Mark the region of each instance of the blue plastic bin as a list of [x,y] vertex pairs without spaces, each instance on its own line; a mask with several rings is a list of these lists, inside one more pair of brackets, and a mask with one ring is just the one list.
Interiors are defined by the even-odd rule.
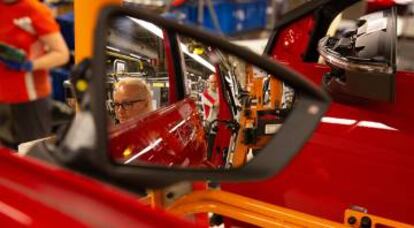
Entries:
[[184,5],[172,9],[169,13],[163,16],[168,15],[167,17],[175,16],[173,17],[178,20],[187,23],[192,23],[197,19],[194,19],[194,16],[197,16],[192,14],[197,13],[192,9],[192,5],[188,4],[184,4]]
[[[228,34],[232,34],[236,32],[236,25],[237,21],[235,16],[236,16],[234,12],[237,10],[237,5],[231,2],[222,0],[224,1],[215,1],[213,2],[215,11],[217,15],[220,26],[221,29],[223,33]],[[204,9],[204,17],[203,26],[211,30],[215,30],[214,24],[209,10],[207,6],[205,6]]]
[[266,17],[267,0],[250,0],[239,4],[239,10],[243,11],[244,13],[245,18],[241,23],[244,31],[257,29],[264,28],[266,25]]
[[[213,5],[217,15],[222,33],[229,35],[250,30],[264,28],[266,24],[266,16],[267,0],[214,0]],[[173,10],[173,11],[186,15],[184,21],[184,22],[197,25],[198,13],[197,3],[189,3]],[[214,26],[213,21],[207,6],[204,6],[204,16],[203,25],[206,29],[214,31],[216,30]]]

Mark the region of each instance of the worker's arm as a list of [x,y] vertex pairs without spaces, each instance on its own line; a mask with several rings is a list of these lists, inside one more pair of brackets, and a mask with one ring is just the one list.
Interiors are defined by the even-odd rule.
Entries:
[[47,53],[43,55],[36,59],[32,60],[33,66],[33,70],[45,70],[49,69],[63,65],[69,61],[69,51],[67,46],[61,34],[57,32],[40,37],[40,41],[47,47]]

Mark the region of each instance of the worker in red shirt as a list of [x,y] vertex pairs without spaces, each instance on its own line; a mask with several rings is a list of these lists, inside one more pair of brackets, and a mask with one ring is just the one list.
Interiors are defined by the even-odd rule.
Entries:
[[206,122],[206,126],[208,127],[216,118],[217,120],[218,112],[219,102],[217,90],[218,90],[217,83],[217,78],[215,74],[211,74],[207,80],[208,84],[208,88],[204,90],[202,94],[201,95],[201,102],[203,107],[204,113],[204,119]]
[[14,144],[46,136],[50,129],[50,103],[51,85],[49,81],[48,70],[66,63],[69,59],[69,52],[62,36],[59,31],[59,27],[49,9],[37,0],[0,0],[0,115],[0,141]]

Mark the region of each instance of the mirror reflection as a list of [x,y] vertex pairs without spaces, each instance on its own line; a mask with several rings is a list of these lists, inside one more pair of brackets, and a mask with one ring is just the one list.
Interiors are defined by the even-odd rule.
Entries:
[[169,31],[151,23],[134,18],[124,16],[112,18],[106,39],[107,95],[107,110],[109,118],[109,131],[108,135],[109,155],[114,162],[119,165],[176,167],[181,168],[227,169],[242,166],[255,157],[271,138],[275,136],[294,107],[297,97],[294,90],[280,80],[246,61],[198,40]]

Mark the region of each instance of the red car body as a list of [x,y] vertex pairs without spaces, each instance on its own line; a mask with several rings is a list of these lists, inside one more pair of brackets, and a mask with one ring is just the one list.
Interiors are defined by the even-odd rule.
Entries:
[[[340,222],[343,222],[344,211],[354,205],[368,209],[368,213],[410,224],[414,224],[414,183],[412,179],[414,172],[414,157],[413,153],[414,143],[414,111],[412,107],[414,96],[414,73],[398,71],[396,77],[396,98],[394,103],[372,102],[364,105],[345,103],[334,101],[326,115],[313,135],[306,145],[283,171],[269,180],[254,183],[238,184],[223,184],[222,189],[277,205]],[[319,85],[324,75],[330,67],[314,62],[304,62],[303,55],[307,49],[310,42],[310,37],[316,25],[314,13],[311,12],[287,24],[269,41],[268,52],[272,58],[279,60],[305,75]]]
[[153,209],[143,204],[139,203],[137,197],[109,186],[63,169],[46,165],[30,159],[18,157],[9,150],[4,148],[0,148],[0,168],[1,172],[0,183],[0,221],[1,227],[129,227],[191,227],[193,224],[174,217],[159,209]]
[[394,0],[367,0],[367,12],[372,12],[386,8],[393,7],[391,6],[396,5],[396,2]]
[[204,134],[204,130],[193,100],[186,99],[173,105],[163,108],[158,109],[148,115],[137,118],[117,126],[109,132],[110,152],[114,159],[120,162],[125,162],[133,164],[135,162],[148,163],[154,165],[189,167],[214,167],[207,159],[207,145]]

